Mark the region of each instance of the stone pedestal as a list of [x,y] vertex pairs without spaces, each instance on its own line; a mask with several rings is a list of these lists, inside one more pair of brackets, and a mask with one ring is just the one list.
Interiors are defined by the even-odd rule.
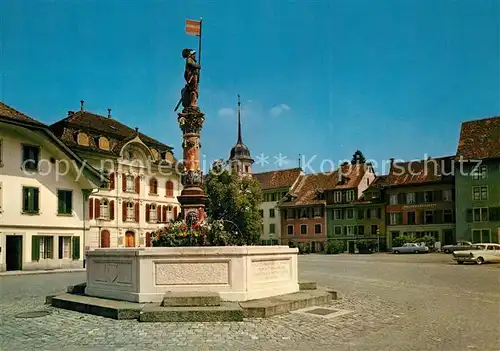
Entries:
[[90,296],[144,303],[153,302],[161,302],[167,292],[181,293],[194,292],[209,292],[218,293],[222,300],[237,302],[263,298],[292,293],[299,291],[297,263],[298,249],[285,246],[229,246],[225,247],[170,247],[103,249],[98,249],[88,252],[87,284],[85,293]]
[[203,218],[205,214],[204,209],[207,198],[203,189],[203,175],[200,165],[200,151],[201,147],[200,140],[200,134],[204,120],[204,114],[196,107],[188,107],[178,114],[178,122],[183,134],[183,147],[184,169],[180,179],[183,186],[183,190],[178,198],[181,205],[181,218],[195,222]]

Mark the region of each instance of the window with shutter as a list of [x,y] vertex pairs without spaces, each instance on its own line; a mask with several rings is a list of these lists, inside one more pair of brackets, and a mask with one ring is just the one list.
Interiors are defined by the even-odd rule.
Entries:
[[141,177],[137,176],[135,178],[135,193],[140,194],[140,178]]
[[98,219],[101,217],[101,206],[100,199],[95,199],[95,218]]
[[145,214],[146,222],[149,222],[150,220],[150,204],[146,204],[145,209]]
[[89,220],[91,220],[93,219],[94,211],[94,206],[93,208],[94,202],[94,198],[89,198],[88,201],[88,205],[89,209],[88,210],[88,214]]
[[32,261],[38,261],[40,258],[40,237],[38,236],[32,236]]
[[152,239],[151,234],[152,233],[148,232],[146,234],[146,245],[147,247],[151,247],[152,245]]
[[22,165],[23,170],[37,171],[38,167],[39,161],[40,148],[38,146],[26,145],[22,145],[23,151],[22,155],[23,157],[21,166]]
[[75,261],[76,260],[80,259],[80,238],[79,236],[75,236],[74,238],[73,236],[73,242],[72,244],[73,248],[73,252],[72,257]]
[[173,197],[173,182],[171,181],[167,181],[166,184],[166,197]]
[[58,214],[69,215],[72,213],[72,191],[70,190],[57,190],[58,204]]
[[128,203],[124,201],[123,203],[122,201],[122,218],[123,222],[125,222],[127,221],[128,213]]
[[23,212],[26,213],[35,214],[39,212],[39,189],[34,187],[23,187]]
[[110,232],[107,230],[102,230],[101,235],[101,247],[104,248],[109,248],[110,246]]
[[178,211],[177,207],[174,207],[173,211],[173,215],[175,220],[177,219]]
[[109,218],[110,220],[114,220],[114,215],[115,217],[114,213],[115,211],[114,206],[114,202],[115,204],[114,200],[111,200],[109,203]]
[[156,218],[157,222],[162,222],[162,206],[157,206],[156,211]]
[[139,204],[137,201],[135,204],[135,221],[138,222],[139,222],[140,218],[139,208]]
[[112,171],[109,175],[109,188],[110,190],[114,190],[115,188],[115,173],[113,172]]
[[122,191],[125,192],[127,191],[127,175],[123,173],[122,174]]

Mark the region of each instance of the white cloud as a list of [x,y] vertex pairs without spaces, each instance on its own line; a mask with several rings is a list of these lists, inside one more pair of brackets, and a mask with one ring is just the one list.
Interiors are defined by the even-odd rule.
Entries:
[[269,110],[269,114],[274,117],[277,116],[281,115],[284,111],[288,111],[292,109],[287,105],[285,104],[280,104],[278,105],[273,107]]
[[236,114],[235,110],[233,108],[229,108],[225,107],[218,110],[217,114],[221,117],[234,117]]

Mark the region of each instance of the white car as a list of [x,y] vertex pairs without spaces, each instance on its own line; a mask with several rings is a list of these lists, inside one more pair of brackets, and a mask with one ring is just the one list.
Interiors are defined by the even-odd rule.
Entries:
[[482,243],[478,244],[473,244],[473,246],[470,250],[460,251],[453,251],[453,258],[458,264],[462,264],[465,262],[474,262],[478,264],[482,264],[486,262],[500,262],[500,245],[495,243]]

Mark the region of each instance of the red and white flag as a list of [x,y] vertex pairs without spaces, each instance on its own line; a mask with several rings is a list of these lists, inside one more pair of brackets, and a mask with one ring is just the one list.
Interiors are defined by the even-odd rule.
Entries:
[[186,20],[186,34],[190,35],[199,36],[201,35],[201,21],[191,20]]

